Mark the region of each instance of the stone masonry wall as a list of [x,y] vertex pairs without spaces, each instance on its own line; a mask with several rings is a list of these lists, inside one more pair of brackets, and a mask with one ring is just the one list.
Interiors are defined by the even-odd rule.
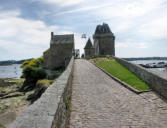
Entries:
[[95,53],[94,48],[90,48],[88,49],[84,49],[85,51],[85,58],[88,59],[89,59],[95,55],[94,53],[94,51]]
[[154,74],[146,69],[142,67],[131,63],[125,60],[115,57],[114,57],[116,60],[117,61],[121,64],[127,68],[132,72],[135,74],[144,81],[155,91],[162,96],[167,99],[167,80],[155,74]]
[[113,34],[109,33],[105,34],[97,34],[93,35],[94,43],[95,51],[95,55],[111,55],[115,56],[115,36],[114,38]]
[[50,48],[49,61],[47,62],[49,66],[49,67],[46,68],[53,69],[58,68],[63,66],[64,68],[65,64],[65,59],[67,58],[71,58],[72,54],[73,47],[74,47],[72,43],[68,44],[51,44]]
[[72,80],[73,66],[74,59],[73,56],[68,66],[64,72],[61,75],[45,92],[41,97],[40,99],[39,99],[31,105],[18,117],[16,119],[8,128],[65,128],[67,123],[68,123],[69,109],[71,93]]

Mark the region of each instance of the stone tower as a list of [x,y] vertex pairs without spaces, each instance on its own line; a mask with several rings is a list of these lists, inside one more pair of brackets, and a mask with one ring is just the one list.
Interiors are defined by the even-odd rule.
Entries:
[[96,28],[95,32],[93,36],[94,42],[95,54],[96,56],[103,55],[114,55],[115,57],[115,37],[113,33],[111,31],[108,25],[108,24],[103,23],[103,25],[98,25]]
[[89,38],[84,48],[85,56],[86,59],[89,59],[94,56],[94,48],[90,39],[91,38]]
[[74,49],[74,36],[73,34],[61,35],[54,35],[54,34],[52,31],[51,33],[50,48],[43,53],[44,55],[44,68],[51,69],[56,69],[62,67],[64,67],[66,62],[72,57],[72,52]]

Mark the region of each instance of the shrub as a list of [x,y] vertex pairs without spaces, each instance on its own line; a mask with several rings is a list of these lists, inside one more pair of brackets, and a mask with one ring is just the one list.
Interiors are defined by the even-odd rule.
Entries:
[[27,61],[25,61],[21,64],[21,68],[24,68],[26,66],[38,67],[42,67],[43,63],[43,59],[45,58],[42,57],[38,57],[40,58],[33,59],[29,61],[25,60]]
[[40,57],[36,59],[35,63],[36,67],[42,67],[44,60],[44,58],[42,57]]
[[20,67],[22,68],[26,66],[29,62],[28,60],[25,60],[21,65]]
[[45,71],[41,68],[33,67],[28,65],[24,67],[23,70],[23,75],[26,79],[29,78],[36,79],[36,80],[45,78],[46,76],[46,75]]
[[36,86],[37,81],[40,79],[42,79],[46,77],[46,75],[45,71],[41,68],[40,68],[29,66],[28,65],[24,67],[23,70],[23,76],[25,79],[25,80],[22,86],[19,90],[24,92],[29,91],[35,88]]
[[29,91],[35,88],[36,86],[36,82],[40,79],[44,79],[46,77],[46,73],[42,67],[43,61],[43,57],[39,57],[41,58],[33,59],[28,62],[27,61],[23,62],[21,67],[23,68],[22,75],[23,78],[25,78],[25,80],[21,88],[20,87],[20,91]]

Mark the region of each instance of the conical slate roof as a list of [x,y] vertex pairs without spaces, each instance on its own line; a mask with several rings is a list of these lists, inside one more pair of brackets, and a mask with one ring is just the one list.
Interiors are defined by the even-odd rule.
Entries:
[[84,49],[88,49],[93,47],[92,43],[90,39],[91,38],[89,38],[86,44]]
[[112,35],[112,33],[108,25],[109,24],[104,23],[101,25],[97,25],[95,32],[95,34],[100,34],[111,33]]

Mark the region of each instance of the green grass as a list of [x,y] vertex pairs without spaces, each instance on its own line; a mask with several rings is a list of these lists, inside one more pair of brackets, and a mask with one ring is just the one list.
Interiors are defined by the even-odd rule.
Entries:
[[99,68],[100,67],[115,77],[116,77],[122,81],[130,85],[138,90],[143,91],[149,90],[149,86],[144,82],[137,77],[136,75],[131,72],[126,68],[120,64],[116,61],[114,60],[112,60],[110,61],[97,62],[96,64]]

